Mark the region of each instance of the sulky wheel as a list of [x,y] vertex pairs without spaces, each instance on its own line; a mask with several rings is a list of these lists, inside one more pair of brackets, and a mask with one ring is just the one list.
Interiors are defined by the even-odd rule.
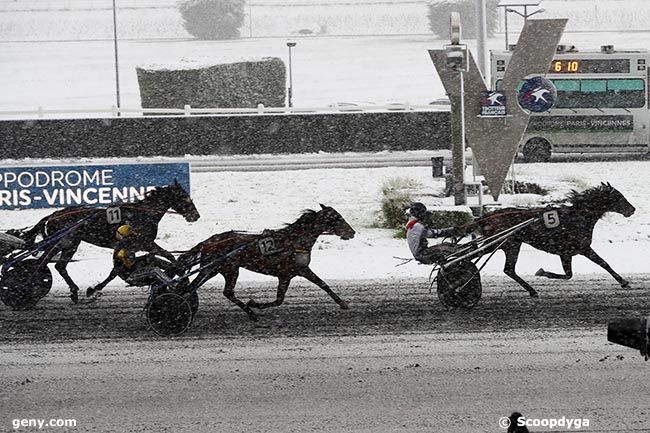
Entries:
[[438,296],[442,304],[448,308],[471,308],[479,302],[482,294],[482,288],[479,271],[475,265],[469,260],[465,260],[457,263],[446,268],[441,268],[437,276],[437,290]]
[[187,301],[190,305],[192,312],[193,317],[197,313],[199,306],[199,298],[198,294],[196,290],[190,293],[188,289],[189,284],[187,279],[180,279],[176,284],[173,289],[174,292],[179,294],[183,296]]
[[156,334],[163,336],[176,336],[185,332],[191,324],[193,316],[191,307],[187,300],[178,294],[170,292],[166,292],[154,297],[149,303],[146,309],[146,316],[148,324]]
[[199,307],[199,298],[198,294],[195,290],[186,298],[188,303],[189,303],[191,308],[192,313],[193,317],[197,312]]
[[39,260],[35,259],[27,259],[17,263],[9,269],[5,271],[0,279],[0,299],[6,305],[15,310],[24,310],[32,308],[40,299],[48,294],[52,286],[52,275],[50,269],[45,265],[41,264]]

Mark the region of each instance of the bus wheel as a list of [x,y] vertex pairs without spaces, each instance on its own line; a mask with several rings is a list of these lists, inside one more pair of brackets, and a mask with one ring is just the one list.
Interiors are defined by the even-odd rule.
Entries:
[[549,142],[543,138],[532,138],[527,141],[523,148],[523,157],[525,161],[530,162],[546,162],[550,160],[551,154],[551,146]]

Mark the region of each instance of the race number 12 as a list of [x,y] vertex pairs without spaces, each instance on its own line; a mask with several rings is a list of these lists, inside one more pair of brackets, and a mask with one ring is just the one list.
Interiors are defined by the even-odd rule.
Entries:
[[560,225],[560,221],[558,212],[555,210],[551,211],[548,211],[543,213],[543,219],[545,227],[550,229],[551,228],[555,228],[559,226]]
[[110,207],[106,209],[106,218],[108,223],[111,224],[119,224],[121,221],[121,209],[118,207]]

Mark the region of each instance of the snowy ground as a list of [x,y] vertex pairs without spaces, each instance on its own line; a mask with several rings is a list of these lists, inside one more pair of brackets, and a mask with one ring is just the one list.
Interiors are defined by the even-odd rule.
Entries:
[[[363,169],[327,169],[263,172],[192,173],[192,196],[203,217],[191,225],[177,215],[168,215],[163,219],[159,236],[160,244],[171,250],[184,250],[215,233],[233,229],[259,232],[265,228],[276,228],[296,220],[303,208],[317,209],[319,202],[335,207],[358,232],[354,240],[344,241],[332,236],[323,236],[317,243],[312,257],[313,269],[324,279],[384,279],[428,276],[431,268],[413,263],[396,267],[400,261],[394,257],[409,257],[409,251],[403,239],[394,239],[392,230],[374,228],[380,219],[381,186],[386,180],[397,177],[409,178],[421,183],[423,191],[441,192],[442,182],[430,178],[430,169],[424,167]],[[527,195],[502,197],[502,204],[528,205],[562,198],[572,189],[581,190],[607,180],[620,190],[638,210],[628,219],[618,214],[608,214],[595,226],[594,249],[622,275],[650,272],[650,193],[645,186],[650,165],[649,161],[619,161],[612,162],[522,164],[517,166],[517,180],[535,182],[551,191],[547,197]],[[90,284],[102,278],[110,267],[110,251],[83,244],[77,257],[81,261],[70,264],[70,272],[83,284]],[[561,269],[558,258],[525,246],[517,270],[529,280],[540,266],[557,271]],[[0,211],[1,229],[31,226],[52,210]],[[602,269],[583,258],[575,258],[574,265],[575,274],[602,273]],[[498,252],[482,272],[487,275],[500,275],[503,264],[503,254]],[[431,206],[449,204],[449,199],[428,198],[424,201]],[[245,272],[241,280],[270,280],[266,277]],[[55,286],[63,287],[63,281],[56,274]],[[639,174],[635,176],[624,176],[631,173]]]

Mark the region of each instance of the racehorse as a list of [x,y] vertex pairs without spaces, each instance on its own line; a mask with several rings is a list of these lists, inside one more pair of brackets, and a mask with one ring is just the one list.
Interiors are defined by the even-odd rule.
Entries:
[[[282,304],[291,279],[300,276],[317,285],[323,290],[343,309],[348,309],[348,305],[322,280],[309,268],[311,250],[319,236],[324,233],[331,233],[345,240],[352,239],[356,232],[335,209],[321,204],[319,211],[307,210],[294,222],[278,230],[266,230],[259,234],[255,234],[233,231],[216,234],[200,243],[179,257],[177,263],[178,267],[199,261],[202,269],[188,287],[188,291],[193,291],[218,274],[224,275],[225,283],[223,292],[226,297],[247,313],[251,320],[256,321],[257,317],[252,308],[263,309]],[[255,272],[278,277],[279,282],[275,301],[262,303],[252,299],[245,303],[236,298],[234,290],[241,267]]]
[[614,271],[591,247],[594,226],[606,212],[615,212],[629,218],[636,210],[622,194],[608,183],[599,185],[581,192],[571,191],[567,198],[570,205],[529,209],[505,208],[488,213],[467,225],[466,231],[471,232],[477,228],[482,235],[490,236],[533,218],[538,220],[512,234],[502,243],[494,248],[504,250],[506,260],[503,272],[516,281],[534,297],[538,296],[537,292],[514,271],[522,243],[526,243],[540,250],[560,256],[564,274],[553,273],[540,268],[535,275],[556,279],[570,279],[572,275],[572,257],[580,254],[602,267],[623,287],[628,287],[629,283]]
[[53,247],[48,253],[53,256],[60,252],[60,257],[56,260],[55,268],[69,286],[71,299],[74,303],[78,303],[78,292],[79,288],[69,275],[66,268],[76,252],[80,243],[84,241],[100,247],[110,248],[114,247],[116,230],[119,225],[127,223],[133,227],[142,243],[140,250],[158,254],[174,262],[174,256],[155,242],[159,223],[169,208],[182,215],[189,223],[199,219],[200,215],[190,197],[176,180],[173,184],[156,188],[146,193],[143,199],[130,203],[122,203],[109,207],[70,207],[57,211],[42,219],[32,228],[22,235],[27,244],[33,243],[39,234],[44,238],[76,224],[79,225]]

